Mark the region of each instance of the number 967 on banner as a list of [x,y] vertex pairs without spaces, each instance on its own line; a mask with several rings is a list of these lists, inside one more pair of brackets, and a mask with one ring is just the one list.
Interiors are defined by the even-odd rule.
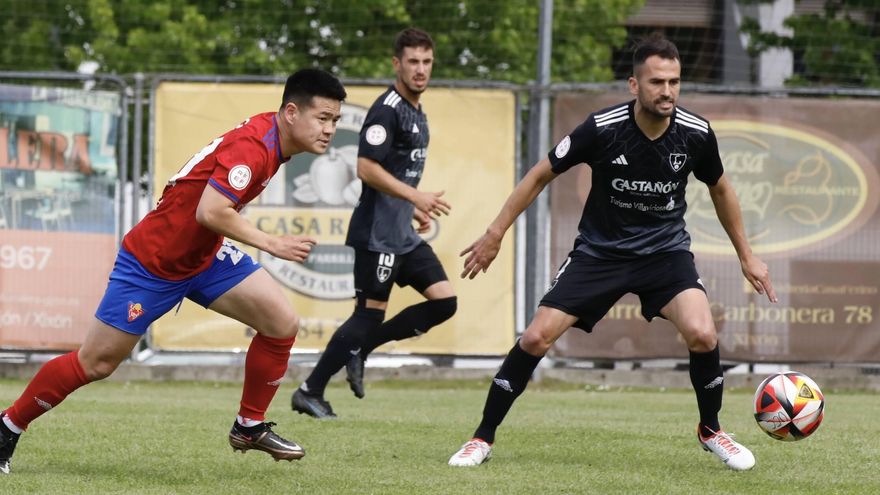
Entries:
[[24,245],[16,246],[14,245],[4,244],[0,246],[0,268],[7,269],[15,269],[28,271],[33,270],[40,271],[45,269],[52,253],[52,248],[48,247]]

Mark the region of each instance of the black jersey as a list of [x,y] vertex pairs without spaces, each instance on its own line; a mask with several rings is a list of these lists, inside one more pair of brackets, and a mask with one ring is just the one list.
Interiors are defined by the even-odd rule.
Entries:
[[654,253],[690,249],[690,237],[685,228],[685,190],[690,172],[699,180],[709,185],[715,185],[723,173],[716,137],[707,120],[680,107],[675,109],[666,132],[654,141],[645,136],[634,120],[634,100],[626,104],[616,105],[592,114],[569,135],[562,139],[548,154],[554,173],[561,173],[580,163],[586,163],[592,168],[592,184],[578,228],[577,249],[597,258],[608,259],[627,259]]
[[[368,112],[360,132],[358,155],[377,162],[395,178],[413,187],[417,187],[422,176],[429,139],[427,119],[420,106],[416,109],[391,86],[374,103]],[[382,193],[364,183],[359,200],[353,211],[347,235],[346,244],[353,247],[378,252],[404,254],[412,250],[422,241],[413,227],[414,205],[408,201]]]

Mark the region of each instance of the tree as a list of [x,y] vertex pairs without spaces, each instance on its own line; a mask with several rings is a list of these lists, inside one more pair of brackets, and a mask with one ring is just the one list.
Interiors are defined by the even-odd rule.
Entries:
[[[877,62],[880,51],[880,28],[877,23],[880,12],[877,0],[825,0],[822,14],[805,14],[789,16],[783,24],[794,32],[791,36],[761,31],[758,21],[753,18],[744,19],[740,30],[750,36],[749,51],[753,56],[771,48],[786,48],[791,50],[799,62],[796,66],[798,73],[786,82],[791,85],[827,85],[880,86],[880,67]],[[746,4],[772,3],[772,0],[739,0]],[[866,17],[868,22],[857,21],[857,17]]]
[[[0,50],[0,68],[12,70],[74,70],[84,61],[95,61],[104,73],[163,72],[218,74],[283,75],[298,67],[320,66],[347,78],[387,78],[393,34],[412,24],[428,30],[436,40],[435,77],[447,79],[474,79],[525,82],[535,77],[539,2],[527,0],[68,0],[60,2],[7,1],[9,14],[2,23],[6,39]],[[623,21],[640,7],[644,0],[555,0],[553,75],[554,81],[602,81],[612,79],[611,50],[627,40]]]
[[[51,2],[35,2],[24,0],[6,0],[3,7],[3,15],[0,21],[4,38],[3,42],[0,46],[0,69],[24,71],[39,70],[74,70],[76,66],[72,66],[63,50],[66,45],[77,42],[77,20],[69,17],[63,8]],[[84,2],[70,2],[80,7]]]

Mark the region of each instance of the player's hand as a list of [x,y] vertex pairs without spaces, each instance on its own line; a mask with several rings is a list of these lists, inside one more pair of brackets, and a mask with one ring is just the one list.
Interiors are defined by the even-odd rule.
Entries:
[[291,261],[302,262],[308,257],[312,248],[317,242],[314,238],[306,236],[290,235],[284,235],[282,236],[274,237],[270,248],[269,253],[276,257]]
[[745,277],[752,285],[759,294],[766,294],[770,302],[776,303],[778,300],[774,289],[770,280],[769,271],[767,265],[760,259],[753,254],[741,260],[741,265],[742,271]]
[[417,210],[429,215],[434,218],[438,218],[440,214],[447,215],[451,209],[451,205],[441,197],[446,191],[434,192],[430,192],[416,191],[413,203]]
[[497,255],[500,249],[501,243],[501,236],[487,232],[460,253],[460,256],[467,256],[464,262],[464,269],[461,274],[461,278],[466,278],[473,279],[478,273],[486,271]]
[[431,219],[429,215],[421,210],[415,209],[413,215],[414,220],[417,222],[416,232],[420,234],[426,233],[430,230],[431,226]]

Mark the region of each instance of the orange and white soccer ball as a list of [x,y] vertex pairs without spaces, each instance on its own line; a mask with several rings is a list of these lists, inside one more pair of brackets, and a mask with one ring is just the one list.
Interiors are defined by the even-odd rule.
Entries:
[[759,427],[772,438],[784,441],[796,441],[807,437],[814,433],[824,418],[824,396],[817,384],[809,377],[796,371],[787,371],[768,376],[757,388],[754,400],[754,415]]

